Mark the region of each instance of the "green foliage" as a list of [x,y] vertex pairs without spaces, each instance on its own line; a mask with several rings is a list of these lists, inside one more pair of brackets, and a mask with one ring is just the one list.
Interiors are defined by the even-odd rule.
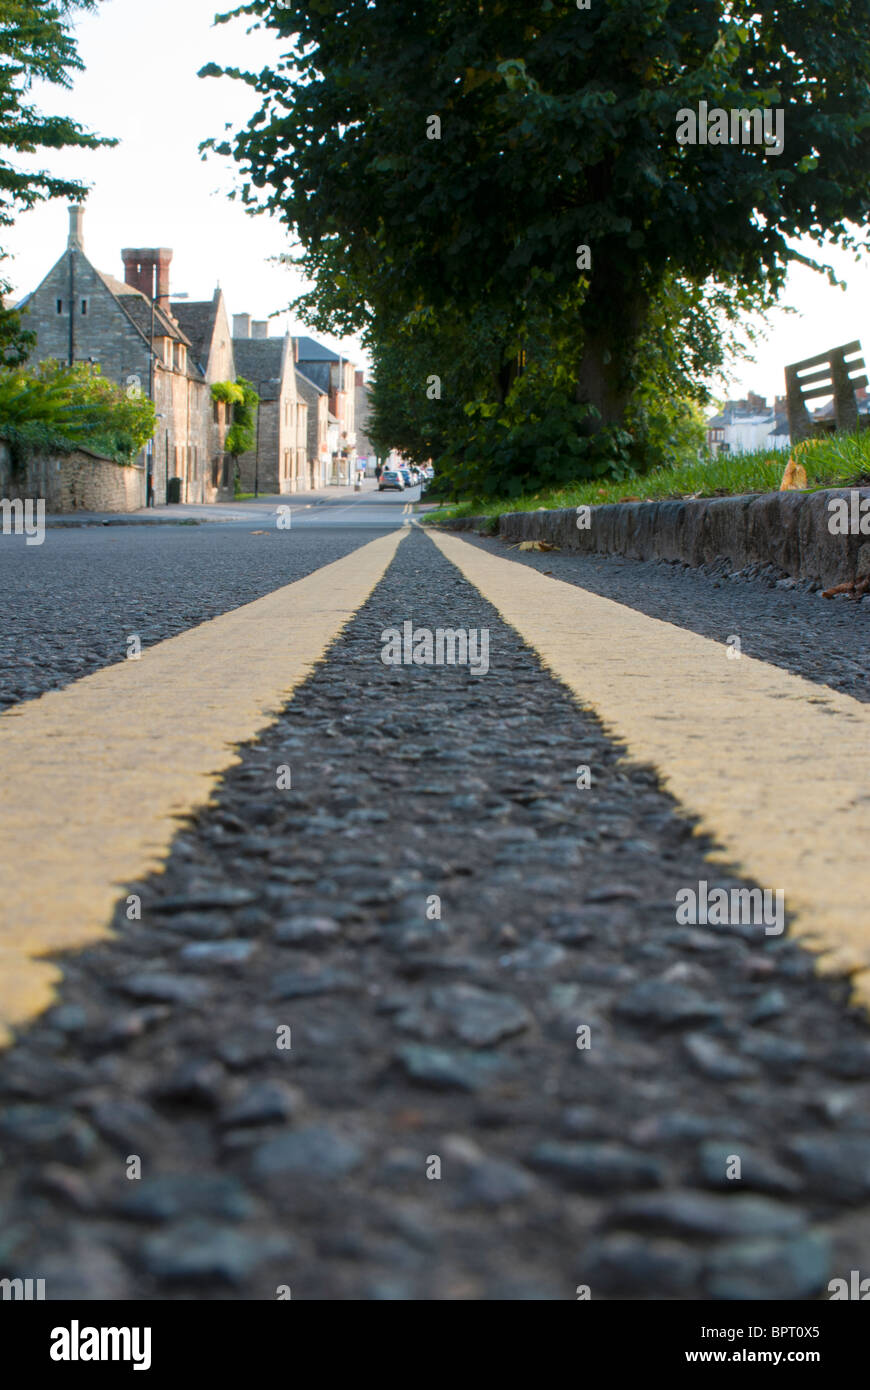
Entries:
[[7,368],[0,371],[0,433],[14,445],[19,458],[24,450],[37,451],[47,447],[72,448],[82,445],[121,461],[127,461],[137,454],[153,435],[156,419],[154,403],[144,395],[131,395],[121,387],[103,377],[99,365],[79,362],[70,367],[48,359],[32,369]]
[[[853,247],[870,199],[870,8],[866,0],[806,0],[786,6],[775,0],[608,0],[583,11],[568,3],[382,0],[255,0],[236,9],[276,35],[276,60],[257,72],[230,71],[254,90],[261,105],[243,131],[210,147],[237,159],[245,205],[277,214],[302,247],[296,262],[315,287],[296,305],[316,328],[364,332],[377,358],[380,430],[413,439],[418,450],[437,440],[458,484],[524,486],[534,468],[542,479],[577,463],[576,478],[610,458],[615,468],[655,464],[677,440],[690,441],[703,367],[719,360],[730,315],[765,302],[780,290],[800,235]],[[785,145],[778,156],[749,145],[677,145],[676,112],[704,101],[729,108],[775,107],[785,110]],[[566,362],[571,380],[513,388],[512,365],[524,367]],[[431,372],[443,376],[442,423],[419,397]],[[577,271],[579,245],[591,248],[591,270]],[[426,138],[430,115],[441,118],[441,139]],[[437,349],[454,345],[443,372]],[[413,359],[405,368],[397,359],[404,344]],[[490,327],[498,326],[499,346],[491,352]]]
[[[0,0],[0,198],[0,226],[10,226],[17,214],[46,199],[58,197],[76,200],[86,197],[86,188],[79,182],[54,176],[44,169],[33,169],[30,156],[42,149],[55,150],[71,147],[92,149],[118,142],[92,135],[67,116],[45,116],[29,98],[42,82],[70,89],[74,73],[83,69],[73,31],[76,12],[95,10],[95,0]],[[22,332],[18,316],[1,303],[8,286],[0,282],[0,366],[14,366],[25,358],[33,340]],[[15,155],[27,156],[22,167],[12,161]]]
[[258,408],[260,398],[252,383],[241,377],[234,383],[221,383],[217,385],[232,388],[231,393],[216,399],[230,399],[233,404],[233,422],[227,434],[224,449],[235,458],[255,448]]
[[[0,367],[21,365],[26,361],[36,342],[36,334],[24,328],[20,314],[12,308],[4,306],[4,298],[9,292],[12,286],[0,277]],[[0,260],[5,259],[0,252]]]
[[[537,486],[557,487],[575,480],[643,471],[669,461],[697,458],[706,432],[701,406],[709,396],[701,380],[721,367],[725,359],[715,320],[738,315],[743,297],[712,284],[698,288],[684,282],[667,281],[652,305],[650,327],[637,343],[635,388],[624,426],[608,423],[601,429],[594,407],[576,400],[576,379],[583,350],[582,315],[584,293],[578,286],[563,298],[555,322],[529,306],[515,337],[503,347],[510,326],[503,315],[484,309],[472,322],[434,311],[412,315],[374,346],[375,374],[371,434],[383,451],[395,446],[415,461],[435,459],[438,475],[430,496],[515,496]],[[434,372],[440,380],[441,399],[429,400],[426,387]]]
[[237,382],[225,381],[212,384],[211,389],[211,396],[214,401],[229,404],[244,404],[244,392]]
[[[619,481],[607,480],[579,482],[568,487],[543,489],[517,496],[484,497],[474,496],[458,505],[427,514],[423,521],[436,523],[455,516],[480,515],[495,517],[504,512],[614,503],[629,500],[656,500],[768,493],[779,489],[790,451],[765,448],[743,454],[727,453],[710,456],[704,450],[700,458],[688,459],[677,466],[659,467],[642,476],[629,473]],[[807,471],[808,490],[855,487],[870,482],[870,428],[855,434],[837,434],[807,441],[801,446],[800,461]]]

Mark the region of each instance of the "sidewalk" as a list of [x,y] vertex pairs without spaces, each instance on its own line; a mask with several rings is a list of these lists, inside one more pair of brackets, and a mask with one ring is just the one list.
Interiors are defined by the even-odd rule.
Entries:
[[333,500],[357,497],[377,492],[376,479],[367,477],[360,493],[355,493],[353,485],[333,485],[318,490],[277,495],[262,495],[255,499],[237,500],[207,504],[184,503],[158,506],[127,513],[77,511],[63,514],[47,514],[45,520],[46,527],[116,526],[145,524],[154,525],[193,525],[205,522],[226,522],[250,519],[262,520],[264,516],[273,514],[278,505],[288,506],[297,511]]

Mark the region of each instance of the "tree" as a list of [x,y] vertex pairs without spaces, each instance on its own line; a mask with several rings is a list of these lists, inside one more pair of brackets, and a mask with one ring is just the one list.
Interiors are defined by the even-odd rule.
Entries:
[[[505,366],[519,327],[531,314],[580,344],[573,388],[577,402],[593,407],[584,428],[623,428],[630,419],[641,380],[640,355],[668,286],[681,283],[701,300],[710,284],[745,300],[778,292],[790,261],[806,259],[793,244],[799,235],[856,246],[851,224],[864,222],[870,198],[870,14],[869,0],[803,0],[799,6],[767,0],[594,0],[588,11],[547,0],[533,8],[524,0],[441,0],[434,6],[407,0],[257,0],[236,9],[275,32],[280,56],[260,73],[228,70],[256,90],[262,104],[243,131],[213,147],[239,161],[244,203],[278,214],[302,245],[298,262],[315,283],[306,308],[336,332],[433,308],[473,316],[483,305],[505,318]],[[741,143],[678,143],[679,114],[703,102],[732,111],[783,110],[785,146],[776,154],[756,144]]]
[[[44,116],[29,98],[33,83],[46,82],[70,89],[74,73],[83,69],[71,28],[76,11],[94,11],[97,0],[0,0],[0,150],[0,227],[11,225],[17,214],[48,198],[63,197],[77,200],[86,196],[86,187],[79,182],[55,177],[45,169],[34,171],[11,162],[16,155],[31,155],[41,149],[55,150],[71,146],[92,149],[118,142],[90,134],[68,116]],[[26,358],[33,336],[23,332],[19,316],[2,302],[10,285],[0,276],[0,365],[14,365]]]

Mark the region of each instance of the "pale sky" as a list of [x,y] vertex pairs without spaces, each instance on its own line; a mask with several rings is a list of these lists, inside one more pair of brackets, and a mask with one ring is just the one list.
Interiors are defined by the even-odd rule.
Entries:
[[[230,314],[247,312],[262,320],[281,310],[270,331],[312,332],[291,319],[286,307],[302,287],[295,273],[269,260],[289,249],[287,235],[277,220],[249,216],[226,196],[236,180],[235,165],[213,156],[203,163],[196,148],[201,140],[240,128],[257,106],[256,93],[231,79],[197,79],[196,72],[208,61],[256,69],[274,57],[276,40],[268,34],[246,34],[244,23],[213,27],[217,9],[232,7],[229,0],[103,0],[95,14],[77,20],[80,53],[87,66],[70,92],[43,86],[36,95],[42,110],[69,113],[88,129],[120,139],[118,148],[98,151],[44,151],[32,162],[91,185],[84,225],[86,253],[98,268],[123,279],[122,246],[168,246],[174,249],[170,286],[194,299],[209,299],[218,281],[224,290]],[[798,316],[775,311],[768,340],[756,349],[757,364],[740,363],[729,394],[740,397],[752,388],[770,400],[784,391],[783,365],[857,338],[864,343],[870,282],[867,257],[857,266],[852,256],[838,252],[829,257],[849,287],[845,293],[801,266],[793,268],[783,301],[798,309]],[[18,298],[35,287],[65,248],[68,222],[65,202],[54,201],[24,215],[1,238],[14,259],[2,267]],[[316,333],[317,338],[365,364],[357,342]]]

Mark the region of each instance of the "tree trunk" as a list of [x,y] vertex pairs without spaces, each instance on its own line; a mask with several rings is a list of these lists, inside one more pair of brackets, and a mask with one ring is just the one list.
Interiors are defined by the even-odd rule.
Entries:
[[588,433],[596,433],[611,425],[623,426],[633,390],[631,373],[637,341],[643,326],[647,306],[644,299],[637,297],[628,303],[615,301],[608,305],[588,304],[588,313],[584,314],[587,325],[584,330],[584,350],[578,374],[576,400],[594,406],[600,414],[589,418]]

